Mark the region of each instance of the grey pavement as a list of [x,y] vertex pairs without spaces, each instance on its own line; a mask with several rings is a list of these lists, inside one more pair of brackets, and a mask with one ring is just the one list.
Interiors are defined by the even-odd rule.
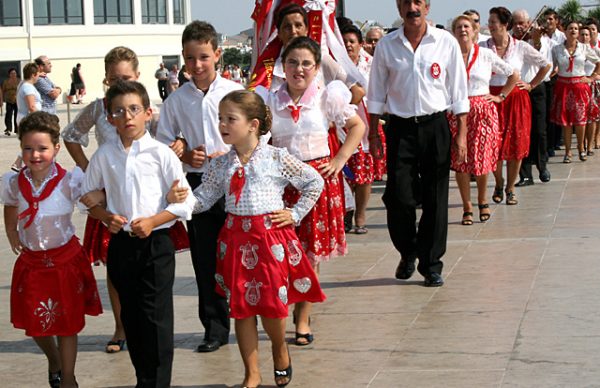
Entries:
[[[446,283],[442,288],[423,288],[421,275],[416,274],[409,281],[396,281],[393,276],[399,257],[388,238],[380,185],[374,189],[368,212],[369,233],[365,235],[348,235],[350,255],[322,264],[321,282],[329,299],[315,308],[311,319],[316,342],[303,348],[290,345],[294,371],[292,387],[600,387],[600,327],[598,265],[600,250],[600,154],[583,163],[576,159],[569,165],[561,163],[563,154],[560,150],[557,157],[551,159],[552,182],[518,189],[519,206],[491,205],[492,217],[487,223],[479,223],[476,208],[474,226],[460,226],[462,208],[455,182],[451,180],[449,218],[449,238],[443,275]],[[243,367],[233,332],[229,344],[215,353],[200,354],[193,351],[204,335],[197,317],[196,288],[189,253],[177,254],[177,270],[174,290],[175,308],[175,352],[172,386],[221,388],[238,386],[243,378]],[[10,250],[6,238],[1,236],[0,243],[0,371],[5,387],[47,387],[47,362],[31,339],[12,327],[9,320],[10,277],[15,257]],[[104,302],[105,313],[98,317],[88,317],[86,327],[81,334],[76,372],[80,387],[128,387],[136,383],[127,352],[111,355],[103,352],[104,345],[112,333],[113,321],[106,290],[105,267],[93,267]],[[264,387],[274,386],[269,341],[260,327],[260,361]],[[0,166],[7,170],[18,150],[17,139],[0,136]],[[74,165],[63,148],[58,160],[69,169]],[[80,236],[83,230],[84,215],[76,214],[74,218]],[[293,339],[293,325],[288,321],[287,337]]]

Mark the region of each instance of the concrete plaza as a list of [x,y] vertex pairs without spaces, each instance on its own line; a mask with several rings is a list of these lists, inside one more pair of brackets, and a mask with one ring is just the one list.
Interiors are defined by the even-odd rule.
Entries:
[[[491,205],[492,217],[487,223],[479,223],[476,209],[474,226],[461,226],[462,207],[455,181],[450,181],[449,238],[443,275],[446,283],[442,288],[422,288],[422,277],[416,273],[409,281],[397,281],[393,276],[399,257],[388,237],[380,186],[375,187],[368,211],[368,235],[348,235],[350,255],[323,264],[321,278],[328,300],[314,308],[311,322],[316,342],[306,347],[289,346],[294,369],[292,387],[600,387],[600,315],[598,270],[600,266],[600,153],[584,162],[562,163],[562,150],[550,162],[551,182],[518,189],[519,206]],[[196,287],[189,253],[178,254],[175,288],[175,355],[172,384],[177,387],[224,388],[238,386],[243,378],[243,367],[233,332],[229,344],[215,353],[201,354],[193,352],[203,335],[197,315]],[[0,240],[0,373],[6,387],[47,387],[47,367],[45,359],[32,340],[10,325],[9,304],[11,272],[15,258],[5,237],[3,222]],[[112,332],[113,320],[106,289],[105,267],[93,267],[104,303],[105,314],[88,318],[86,327],[81,334],[76,372],[80,387],[128,387],[136,383],[127,351],[111,355],[102,351]],[[269,341],[260,328],[260,359],[264,387],[274,386]],[[0,136],[0,166],[6,172],[18,151],[17,138]],[[57,159],[70,170],[73,163],[64,148]],[[81,237],[85,218],[77,213],[74,219]],[[60,105],[61,121],[66,122],[65,105]],[[293,325],[288,321],[288,338],[293,339]],[[88,156],[95,148],[95,141],[91,140]]]

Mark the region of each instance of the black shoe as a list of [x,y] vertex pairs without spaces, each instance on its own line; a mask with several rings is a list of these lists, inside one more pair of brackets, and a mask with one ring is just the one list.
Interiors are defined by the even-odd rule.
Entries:
[[544,169],[540,172],[539,177],[540,181],[544,182],[545,183],[550,181],[551,179],[551,174],[549,170],[548,169]]
[[515,185],[516,187],[520,187],[529,186],[534,184],[533,180],[530,178],[521,178]]
[[398,265],[395,273],[395,277],[400,280],[405,280],[410,278],[413,274],[415,270],[415,264],[414,260],[407,260],[401,259],[400,263]]
[[344,216],[344,228],[346,233],[350,232],[351,231],[353,226],[354,210],[350,210],[349,212],[348,210]]
[[208,341],[204,341],[196,348],[196,352],[203,353],[213,352],[219,349],[222,344],[218,341],[214,340],[210,340]]
[[60,386],[62,375],[60,370],[57,372],[48,372],[48,378],[49,386],[52,388],[60,388]]
[[425,287],[439,287],[443,285],[444,283],[443,279],[440,274],[434,272],[425,277],[424,284]]
[[556,153],[555,155],[555,151],[554,149],[550,149],[547,151],[548,157],[555,157]]

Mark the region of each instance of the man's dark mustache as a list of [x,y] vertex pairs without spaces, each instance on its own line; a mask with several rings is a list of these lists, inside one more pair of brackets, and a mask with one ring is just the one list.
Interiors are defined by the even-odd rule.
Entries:
[[407,18],[417,18],[421,16],[421,12],[417,11],[411,11],[406,14]]

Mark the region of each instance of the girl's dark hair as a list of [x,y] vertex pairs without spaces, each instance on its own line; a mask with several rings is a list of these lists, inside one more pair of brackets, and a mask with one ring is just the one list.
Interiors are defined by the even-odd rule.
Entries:
[[292,39],[288,45],[284,50],[282,54],[282,62],[284,62],[291,51],[295,49],[306,49],[310,51],[313,55],[316,63],[318,66],[321,62],[321,50],[319,44],[315,42],[315,41],[308,37],[297,37]]
[[306,10],[301,6],[295,3],[292,3],[282,8],[277,12],[276,19],[276,24],[278,31],[281,27],[281,25],[286,16],[292,14],[300,14],[303,18],[305,26],[308,28],[309,25],[308,20],[308,15]]
[[148,94],[146,89],[143,84],[135,81],[125,81],[119,79],[114,85],[110,87],[106,93],[107,107],[108,112],[112,114],[112,104],[113,100],[119,96],[130,94],[134,94],[139,96],[141,100],[144,109],[148,109],[150,106],[150,102]]
[[247,119],[251,120],[255,119],[259,120],[259,136],[265,135],[270,131],[272,124],[272,114],[268,106],[264,102],[262,98],[257,94],[253,92],[245,90],[237,90],[229,93],[222,98],[220,102],[220,105],[226,102],[230,102],[239,106],[244,113]]
[[19,124],[18,138],[21,142],[25,134],[32,132],[37,132],[46,133],[50,135],[52,143],[55,145],[59,143],[60,139],[60,131],[59,118],[55,115],[42,111],[35,111],[26,116]]
[[39,72],[39,69],[37,64],[33,62],[25,65],[23,69],[23,75],[24,79],[29,80]]
[[585,25],[589,27],[589,26],[593,24],[598,30],[599,24],[597,18],[589,17],[584,22]]
[[341,28],[341,33],[342,35],[349,34],[354,34],[357,38],[358,42],[362,44],[363,40],[362,33],[359,28],[352,24],[348,24],[342,27]]
[[512,14],[507,8],[503,7],[499,6],[501,7],[494,7],[490,9],[489,14],[496,14],[499,20],[502,24],[507,25],[508,30],[512,29]]

